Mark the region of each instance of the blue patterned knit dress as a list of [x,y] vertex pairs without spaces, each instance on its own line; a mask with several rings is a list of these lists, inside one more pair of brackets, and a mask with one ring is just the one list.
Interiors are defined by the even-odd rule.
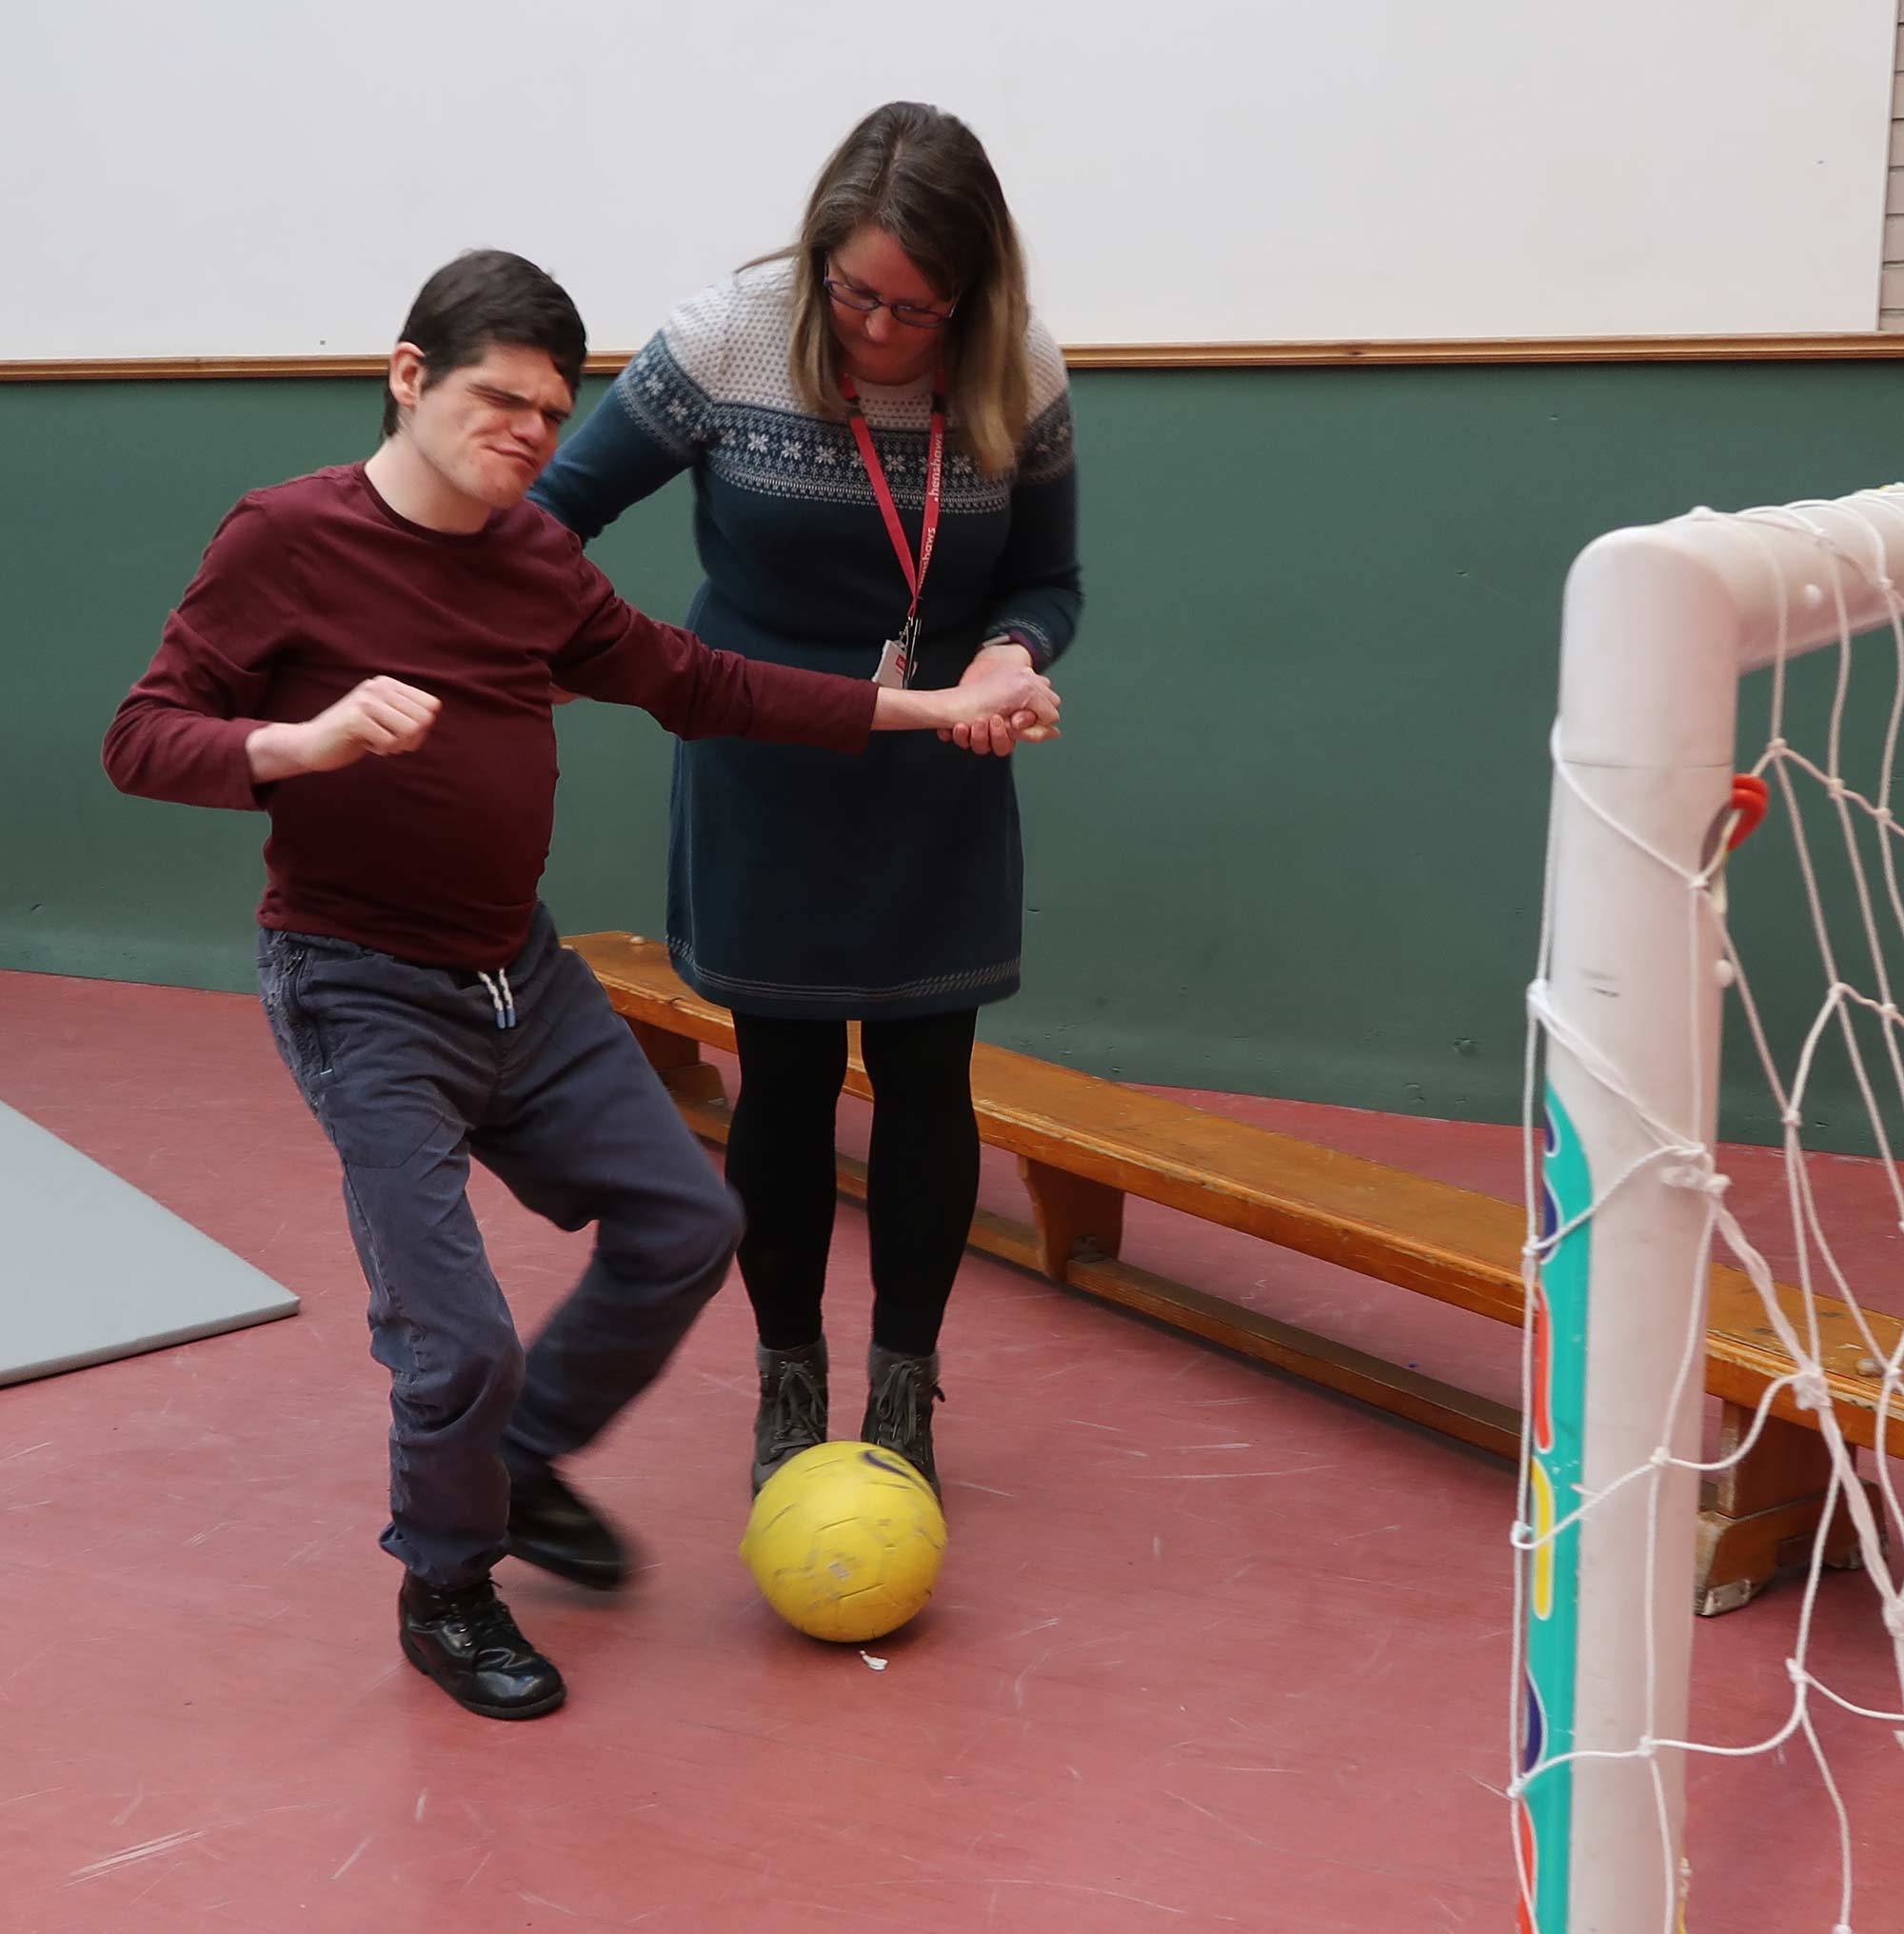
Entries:
[[[917,731],[878,733],[863,755],[722,738],[676,745],[671,807],[667,938],[677,970],[706,998],[745,1012],[776,1017],[893,1018],[970,1008],[1015,993],[1020,982],[1022,865],[1012,760],[975,756]],[[696,549],[706,576],[684,619],[710,646],[757,659],[868,679],[910,603],[903,577],[848,428],[803,411],[787,373],[793,269],[780,262],[745,271],[682,306],[630,364],[536,485],[534,499],[585,540],[684,469],[694,475]],[[1048,332],[1034,323],[1029,340],[1033,390],[1030,422],[1013,471],[988,479],[959,448],[953,399],[940,529],[922,605],[924,630],[914,684],[934,688],[956,684],[982,641],[1010,630],[1048,668],[1071,641],[1081,608],[1071,412],[1062,361]],[[915,556],[922,514],[930,378],[901,389],[862,385],[862,405]]]

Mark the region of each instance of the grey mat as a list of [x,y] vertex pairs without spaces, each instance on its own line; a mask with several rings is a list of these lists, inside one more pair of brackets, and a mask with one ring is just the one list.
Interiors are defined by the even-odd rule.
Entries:
[[121,1179],[24,1116],[0,1104],[0,1386],[169,1346],[292,1314],[299,1306],[298,1298]]

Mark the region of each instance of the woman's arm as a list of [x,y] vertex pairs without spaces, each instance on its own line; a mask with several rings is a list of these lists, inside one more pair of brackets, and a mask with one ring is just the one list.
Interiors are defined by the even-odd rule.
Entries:
[[1077,477],[1071,404],[1061,355],[1047,333],[1034,326],[1034,398],[1043,397],[1021,446],[1012,493],[1009,534],[994,572],[994,599],[986,614],[985,638],[1012,637],[1024,647],[1037,669],[1047,671],[1072,642],[1083,604],[1077,546]]
[[589,416],[563,444],[529,493],[532,500],[588,542],[628,507],[654,492],[690,465],[706,438],[710,405],[707,393],[682,364],[665,330],[657,333],[625,368]]

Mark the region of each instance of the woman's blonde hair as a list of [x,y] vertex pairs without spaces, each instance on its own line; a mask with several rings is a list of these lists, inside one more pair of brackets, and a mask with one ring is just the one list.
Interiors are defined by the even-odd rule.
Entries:
[[1021,249],[1001,186],[980,141],[961,120],[931,106],[897,101],[875,110],[854,129],[819,173],[796,246],[783,254],[796,264],[790,372],[795,390],[809,412],[838,418],[845,413],[839,390],[841,359],[823,283],[829,255],[863,227],[876,227],[896,241],[942,299],[959,303],[944,334],[948,390],[956,402],[964,445],[982,470],[993,476],[1011,469],[1027,424],[1031,389],[1026,336],[1029,314]]

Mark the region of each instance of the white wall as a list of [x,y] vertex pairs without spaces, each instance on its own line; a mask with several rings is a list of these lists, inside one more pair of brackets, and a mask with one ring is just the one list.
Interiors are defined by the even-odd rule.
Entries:
[[964,113],[987,142],[1030,242],[1040,305],[1067,343],[1872,329],[1877,319],[1896,0],[962,0],[955,7],[808,7],[796,0],[542,0],[532,7],[497,0],[13,0],[0,70],[0,358],[371,352],[387,347],[422,276],[462,247],[496,243],[532,255],[571,287],[601,349],[635,347],[674,302],[744,257],[784,242],[823,155],[867,106],[902,94]]
[[1899,0],[1898,12],[1899,22],[1893,97],[1880,317],[1880,329],[1890,331],[1904,331],[1904,0]]

